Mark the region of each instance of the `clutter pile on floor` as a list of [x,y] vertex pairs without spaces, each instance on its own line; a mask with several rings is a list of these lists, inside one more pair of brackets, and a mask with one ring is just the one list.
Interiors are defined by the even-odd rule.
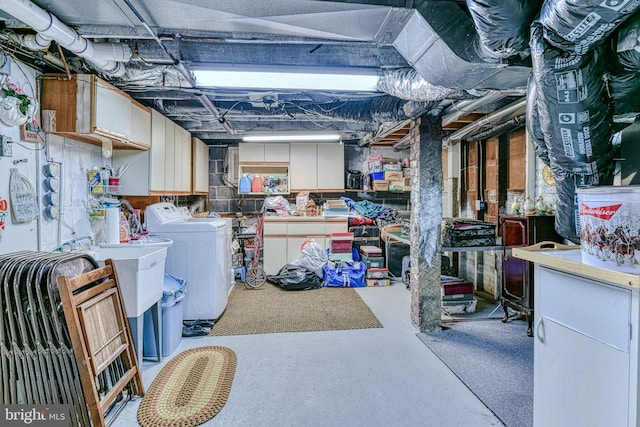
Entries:
[[204,336],[208,335],[215,322],[211,320],[183,320],[182,337],[191,337]]

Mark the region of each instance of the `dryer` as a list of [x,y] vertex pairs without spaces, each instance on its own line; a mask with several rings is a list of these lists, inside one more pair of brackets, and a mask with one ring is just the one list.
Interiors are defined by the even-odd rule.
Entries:
[[145,211],[145,223],[147,231],[156,235],[172,239],[174,244],[168,248],[165,263],[165,273],[186,279],[186,296],[182,303],[184,304],[183,320],[218,319],[227,306],[228,298],[234,283],[232,271],[231,248],[231,218],[194,218],[186,208],[177,208],[171,203],[162,202],[148,206]]

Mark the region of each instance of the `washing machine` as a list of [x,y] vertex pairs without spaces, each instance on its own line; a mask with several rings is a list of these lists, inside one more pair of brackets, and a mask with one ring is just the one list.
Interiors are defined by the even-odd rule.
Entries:
[[210,319],[218,319],[227,306],[229,294],[234,284],[231,255],[231,218],[194,218],[186,208],[178,208],[171,203],[162,202],[148,206],[144,213],[146,230],[150,233],[173,240],[173,245],[168,248],[165,263],[165,272],[186,280],[186,296],[182,303],[184,304],[183,320]]

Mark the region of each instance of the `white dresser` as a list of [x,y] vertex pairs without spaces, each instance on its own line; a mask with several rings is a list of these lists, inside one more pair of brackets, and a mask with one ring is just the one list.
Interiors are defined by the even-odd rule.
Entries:
[[518,248],[513,250],[513,256],[535,262],[534,325],[534,426],[636,426],[640,419],[638,414],[640,302],[640,275],[622,273],[581,263],[580,249],[540,251]]

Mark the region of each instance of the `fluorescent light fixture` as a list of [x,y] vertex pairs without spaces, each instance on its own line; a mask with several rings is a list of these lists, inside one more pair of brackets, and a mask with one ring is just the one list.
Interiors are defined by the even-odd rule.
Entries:
[[277,135],[248,135],[241,138],[245,142],[295,142],[316,141],[337,142],[341,141],[341,136],[338,134],[283,134]]
[[258,66],[251,68],[245,66],[223,65],[216,65],[215,68],[205,70],[201,69],[194,70],[197,87],[242,88],[265,89],[327,90],[334,91],[357,91],[376,92],[379,75],[375,70],[352,68],[321,68],[303,69],[299,67],[290,67]]

